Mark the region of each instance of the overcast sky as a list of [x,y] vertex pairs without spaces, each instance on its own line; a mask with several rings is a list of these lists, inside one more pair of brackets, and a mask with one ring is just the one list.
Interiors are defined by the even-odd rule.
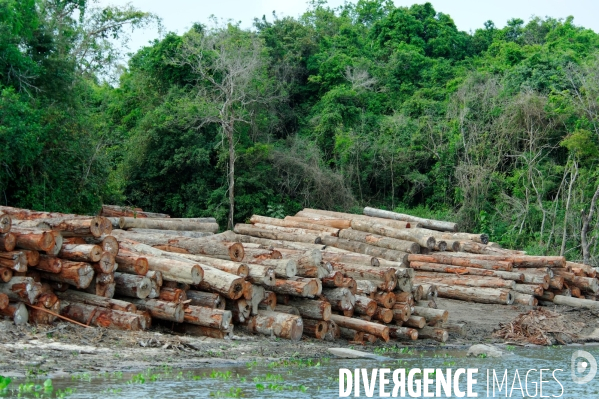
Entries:
[[[575,23],[599,32],[599,0],[429,0],[436,10],[451,15],[459,30],[470,31],[482,27],[485,21],[491,20],[499,27],[503,27],[510,18],[521,18],[527,21],[534,15],[542,17],[549,16],[556,18],[564,18],[570,15],[574,16]],[[165,30],[182,34],[195,22],[205,23],[212,14],[221,19],[230,19],[241,22],[242,27],[251,27],[253,19],[265,15],[270,18],[274,10],[280,16],[300,16],[307,8],[307,0],[301,0],[128,0],[99,0],[102,5],[110,4],[119,5],[130,3],[137,8],[154,13],[162,19]],[[131,51],[135,51],[160,35],[155,28],[133,33],[129,46]],[[407,6],[417,3],[425,3],[426,1],[393,0],[396,6]],[[346,0],[328,0],[328,4],[333,7],[343,4]]]

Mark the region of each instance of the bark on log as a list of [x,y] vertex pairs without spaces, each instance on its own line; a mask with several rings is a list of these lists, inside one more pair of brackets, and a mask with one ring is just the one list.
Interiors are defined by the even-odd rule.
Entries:
[[356,301],[355,296],[346,288],[336,288],[334,289],[323,289],[322,296],[326,298],[330,302],[332,307],[341,311],[353,309]]
[[58,255],[60,258],[74,261],[85,262],[99,262],[101,258],[103,252],[101,247],[97,245],[85,244],[86,245],[68,244],[63,243],[62,247]]
[[581,277],[577,276],[572,273],[565,272],[558,269],[554,269],[555,275],[563,277],[565,282],[569,284],[577,287],[584,291],[589,292],[596,293],[599,289],[599,281],[595,278]]
[[58,297],[65,301],[72,302],[82,303],[95,306],[117,310],[125,312],[131,312],[133,313],[137,311],[136,305],[126,301],[99,296],[85,292],[70,290],[57,293]]
[[0,234],[0,250],[8,252],[10,252],[14,250],[16,246],[17,240],[17,236],[13,233],[8,232],[10,233]]
[[214,309],[224,309],[225,304],[225,300],[220,294],[216,293],[211,293],[200,291],[192,290],[186,291],[187,298],[190,302],[189,301],[190,305],[207,307]]
[[362,242],[367,244],[389,249],[415,254],[420,253],[420,247],[417,243],[410,241],[396,239],[353,229],[344,229],[339,234],[339,238]]
[[61,269],[59,273],[52,273],[42,272],[40,273],[43,278],[53,281],[63,282],[74,286],[81,289],[84,289],[88,287],[92,281],[94,276],[94,270],[90,264],[83,262],[78,262],[64,261],[63,259]]
[[29,313],[25,304],[21,302],[8,302],[5,307],[0,307],[0,315],[5,316],[10,318],[14,320],[15,325],[24,325],[28,323]]
[[449,333],[444,328],[430,327],[428,326],[421,329],[417,329],[418,333],[418,337],[421,339],[431,339],[443,343],[447,341],[449,337]]
[[513,288],[513,292],[514,291],[525,294],[538,296],[542,296],[544,291],[544,289],[542,285],[534,284],[515,284],[517,285]]
[[528,306],[537,306],[538,302],[538,300],[532,295],[522,293],[514,291],[512,293],[514,297],[514,304],[518,304]]
[[121,217],[119,224],[121,229],[139,228],[144,229],[171,230],[196,231],[202,231],[206,232],[217,233],[219,228],[218,223],[201,223],[190,221],[169,219],[147,218],[143,218]]
[[594,310],[599,310],[599,301],[590,300],[571,297],[567,297],[562,295],[556,295],[553,299],[553,303],[559,305],[568,306],[576,308],[582,308]]
[[413,216],[379,209],[366,207],[363,212],[365,215],[375,217],[397,220],[408,222],[412,222],[420,224],[422,227],[442,231],[449,231],[453,232],[458,231],[458,227],[456,223],[429,219],[426,219]]
[[235,300],[239,298],[243,295],[243,278],[233,274],[225,272],[207,265],[201,265],[204,272],[203,278],[199,286],[201,290],[217,292],[230,299]]
[[498,277],[476,276],[455,276],[450,274],[423,272],[418,272],[414,279],[414,283],[431,283],[449,285],[456,285],[472,287],[500,288],[513,289],[516,284],[514,280],[505,280]]
[[372,317],[373,319],[381,321],[386,324],[391,322],[394,318],[394,314],[393,310],[387,308],[381,307],[377,307],[376,311]]
[[249,318],[251,314],[251,303],[250,303],[244,299],[239,299],[234,301],[232,300],[225,300],[225,309],[231,311],[233,318],[234,323],[245,323]]
[[10,281],[11,280],[13,276],[13,272],[12,269],[4,268],[5,267],[0,267],[0,281],[5,282],[5,283]]
[[282,227],[286,228],[301,229],[311,231],[318,231],[331,234],[335,236],[339,235],[339,229],[314,223],[309,223],[296,221],[292,221],[287,219],[279,219],[256,215],[254,215],[250,218],[250,222],[258,227],[262,227],[259,225],[269,225]]
[[389,341],[389,327],[381,324],[366,321],[359,319],[351,318],[343,316],[333,314],[330,319],[335,322],[338,326],[352,329],[358,331],[373,335],[387,342]]
[[142,323],[140,320],[141,316],[139,314],[127,312],[79,303],[62,301],[61,306],[61,315],[87,325],[98,326],[98,327],[132,331],[138,331],[142,330]]
[[14,235],[16,239],[15,243],[18,248],[41,251],[51,251],[54,247],[56,242],[54,234],[52,232],[35,229],[20,229],[13,228],[10,234]]
[[247,323],[243,328],[252,333],[258,333],[270,336],[270,335],[295,341],[300,340],[303,332],[303,322],[301,317],[277,312],[260,310],[258,314],[250,318]]
[[330,320],[331,312],[331,305],[328,301],[320,300],[294,299],[290,304],[296,308],[301,316],[305,318],[326,321]]
[[303,334],[314,338],[324,340],[326,334],[328,330],[328,323],[325,321],[309,319],[303,319]]
[[28,261],[25,253],[21,251],[14,251],[12,252],[0,252],[0,267],[9,268],[16,272],[27,272]]
[[491,288],[483,288],[473,287],[457,286],[441,285],[437,285],[438,297],[447,298],[480,303],[491,303],[509,305],[513,304],[513,295],[507,290]]
[[549,286],[549,288],[554,289],[560,290],[563,289],[564,283],[565,282],[563,277],[561,276],[554,276],[554,277],[550,279]]
[[305,208],[304,210],[297,213],[296,216],[303,217],[332,220],[337,219],[346,219],[352,222],[357,221],[361,221],[384,224],[390,227],[402,229],[414,227],[418,227],[421,225],[408,222],[395,220],[384,218],[372,217],[365,215],[361,215],[338,212],[320,210],[308,208]]
[[412,307],[406,303],[396,303],[391,310],[392,310],[393,314],[393,319],[395,319],[398,323],[402,323],[407,320],[408,320],[412,313],[411,312]]
[[277,277],[282,278],[290,278],[296,276],[297,272],[297,262],[292,259],[254,259],[249,262],[251,263],[249,266],[251,269],[255,263],[272,269]]
[[407,320],[403,322],[403,326],[415,328],[420,329],[424,328],[426,325],[426,319],[422,316],[411,315]]
[[418,244],[423,248],[433,249],[435,246],[436,240],[431,234],[424,234],[418,231],[413,231],[414,229],[397,229],[389,227],[385,225],[376,223],[359,221],[352,221],[352,229],[397,239],[414,242]]
[[143,276],[147,274],[149,270],[148,259],[133,252],[124,250],[120,250],[115,259],[118,266],[118,271],[124,273],[135,274]]
[[4,234],[9,232],[11,228],[12,224],[12,219],[10,215],[2,213],[0,213],[0,233]]
[[333,262],[344,263],[357,264],[365,266],[370,266],[377,267],[381,265],[378,258],[367,255],[354,253],[341,253],[329,252],[326,250],[321,252],[322,256],[322,260],[326,262]]
[[105,251],[101,254],[99,262],[90,263],[93,269],[98,273],[109,274],[113,273],[117,270],[118,266],[116,262],[115,257],[109,252]]
[[283,280],[277,279],[274,286],[267,287],[272,291],[278,294],[282,294],[287,295],[303,297],[313,297],[318,295],[318,285],[314,279],[305,279],[310,281],[305,281]]
[[377,302],[378,305],[384,307],[388,309],[390,309],[394,307],[396,301],[395,294],[390,292],[376,292],[373,299]]
[[378,288],[376,284],[369,280],[358,280],[356,279],[357,290],[357,294],[363,295],[364,296],[368,296],[371,294],[376,292]]
[[[199,284],[203,278],[204,272],[201,266],[193,262],[181,258],[177,259],[161,256],[147,255],[143,253],[148,262],[148,266],[149,270],[160,271],[164,280],[173,281],[195,285]],[[125,248],[129,249],[139,249],[141,246],[133,246]]]
[[115,287],[115,292],[119,295],[135,298],[139,298],[142,299],[147,298],[150,293],[151,287],[151,282],[149,278],[145,276],[142,276],[116,272],[118,273],[114,273]]
[[327,236],[323,236],[321,239],[323,244],[347,250],[393,261],[400,262],[406,262],[408,254],[400,251],[390,249],[382,248],[356,241]]
[[247,280],[255,284],[262,285],[268,287],[275,285],[275,271],[273,267],[263,265],[259,265],[251,264],[249,267],[249,274]]
[[[322,279],[322,286],[330,288],[339,287],[343,285],[343,280],[344,278],[342,272],[336,271],[334,271],[327,276],[323,278]],[[356,291],[357,289],[357,284],[356,286]]]
[[377,307],[377,302],[371,298],[361,295],[356,295],[355,298],[354,312],[357,314],[372,316],[375,314]]
[[67,237],[82,237],[91,235],[94,237],[99,237],[103,235],[109,235],[112,230],[112,224],[108,222],[105,217],[97,216],[99,217],[81,218],[60,218],[38,219],[33,223],[37,223],[36,227],[50,229],[55,231],[59,231],[62,236]]
[[413,328],[405,327],[400,327],[390,326],[390,337],[395,339],[404,340],[410,340],[414,341],[418,339],[418,330]]
[[596,277],[597,271],[592,266],[580,263],[571,262],[567,261],[566,263],[566,267],[568,267],[572,269],[579,269],[585,273],[587,278],[588,277]]
[[185,302],[187,299],[186,291],[177,288],[165,287],[161,287],[158,298],[150,298],[153,299],[158,299],[162,301],[173,302]]
[[236,224],[233,231],[238,234],[248,235],[260,238],[264,238],[274,240],[280,240],[298,242],[309,243],[311,244],[320,243],[320,232],[316,231],[307,231],[300,233],[291,233],[283,231],[272,230],[255,227],[254,225],[242,224]]
[[61,272],[62,268],[62,260],[56,257],[52,256],[44,255],[40,255],[39,261],[37,266],[35,266],[35,269],[47,272],[56,274]]
[[236,275],[240,277],[247,277],[249,274],[249,268],[247,264],[220,259],[207,256],[188,254],[182,254],[178,256],[180,256],[190,260],[196,262],[207,265],[225,272]]
[[412,254],[408,256],[408,260],[412,265],[412,262],[433,263],[455,266],[477,268],[490,270],[505,271],[509,272],[513,270],[513,264],[509,261],[479,259],[471,257],[466,254],[440,254],[420,255]]
[[518,282],[522,282],[524,278],[523,274],[518,272],[511,272],[496,270],[449,265],[438,263],[434,263],[411,261],[410,263],[410,267],[417,271],[443,273],[457,275],[472,275],[481,276],[496,277],[508,280],[512,280]]
[[127,298],[127,300],[135,304],[140,310],[149,312],[153,318],[181,323],[184,319],[185,314],[183,305],[182,303],[168,302],[152,299],[141,299]]
[[144,234],[158,234],[174,236],[182,237],[197,238],[211,237],[214,234],[212,232],[202,231],[196,231],[174,230],[148,229],[139,228],[132,228],[127,230],[133,232]]
[[286,216],[284,220],[292,222],[312,224],[320,225],[321,226],[325,226],[337,229],[346,229],[351,227],[351,221],[346,219],[316,219],[303,217],[291,216]]
[[[139,208],[126,207],[113,205],[103,205],[100,214],[106,217],[124,217],[147,218],[170,218],[169,215],[160,213],[146,212]],[[214,218],[206,218],[211,220]]]
[[169,244],[168,245],[187,250],[190,254],[205,255],[213,257],[224,257],[230,260],[241,262],[245,256],[243,245],[239,243],[229,243],[195,238],[183,237],[176,237],[165,235],[156,234],[152,235],[148,234],[142,234],[120,230],[116,230],[111,234],[121,241],[126,239],[152,246]]
[[276,308],[277,304],[277,294],[271,291],[265,291],[264,296],[264,300],[260,303],[264,305],[270,310],[274,310]]
[[186,323],[223,330],[227,330],[232,322],[232,315],[231,311],[191,305],[184,309],[184,320]]

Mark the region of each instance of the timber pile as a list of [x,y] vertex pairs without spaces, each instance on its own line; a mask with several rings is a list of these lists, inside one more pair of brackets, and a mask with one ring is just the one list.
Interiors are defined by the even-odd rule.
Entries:
[[52,323],[60,316],[86,325],[140,331],[158,322],[180,333],[223,338],[232,334],[234,326],[243,331],[298,340],[304,335],[327,340],[343,338],[356,343],[395,340],[433,339],[444,343],[455,326],[448,322],[448,311],[436,308],[436,297],[502,305],[521,304],[530,306],[560,304],[597,309],[596,295],[599,289],[595,268],[565,261],[562,257],[530,256],[489,243],[487,235],[459,232],[456,223],[425,219],[366,207],[362,216],[307,208],[282,220],[254,215],[248,224],[237,224],[234,230],[216,234],[219,228],[214,218],[180,218],[123,207],[103,206],[100,216],[68,215],[0,206],[0,313],[13,318],[16,323]]

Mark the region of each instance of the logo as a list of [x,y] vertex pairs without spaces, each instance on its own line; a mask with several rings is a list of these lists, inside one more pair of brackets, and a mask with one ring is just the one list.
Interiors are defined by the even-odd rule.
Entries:
[[[571,373],[573,382],[579,384],[585,384],[591,381],[595,376],[597,372],[597,362],[595,358],[589,353],[585,351],[581,350],[577,350],[572,354],[571,363]],[[588,375],[584,375],[587,371]]]

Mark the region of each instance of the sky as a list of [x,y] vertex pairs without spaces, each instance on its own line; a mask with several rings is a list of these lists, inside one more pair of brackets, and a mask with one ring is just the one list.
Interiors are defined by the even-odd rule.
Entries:
[[[272,12],[276,11],[278,16],[299,16],[308,8],[307,0],[103,0],[99,0],[100,5],[124,5],[128,3],[141,10],[151,12],[160,17],[165,31],[171,31],[181,34],[191,27],[194,22],[206,23],[211,15],[226,20],[241,21],[241,27],[251,27],[254,18],[265,15],[272,20]],[[429,0],[437,11],[451,15],[459,30],[472,31],[482,27],[485,21],[491,20],[499,27],[503,27],[510,18],[520,18],[528,22],[531,16],[562,18],[572,15],[576,24],[599,31],[599,0]],[[142,31],[134,32],[129,43],[129,51],[135,51],[159,37],[156,27]],[[416,3],[426,3],[421,0],[394,0],[395,6],[409,6]],[[332,8],[344,4],[346,0],[327,0]]]

